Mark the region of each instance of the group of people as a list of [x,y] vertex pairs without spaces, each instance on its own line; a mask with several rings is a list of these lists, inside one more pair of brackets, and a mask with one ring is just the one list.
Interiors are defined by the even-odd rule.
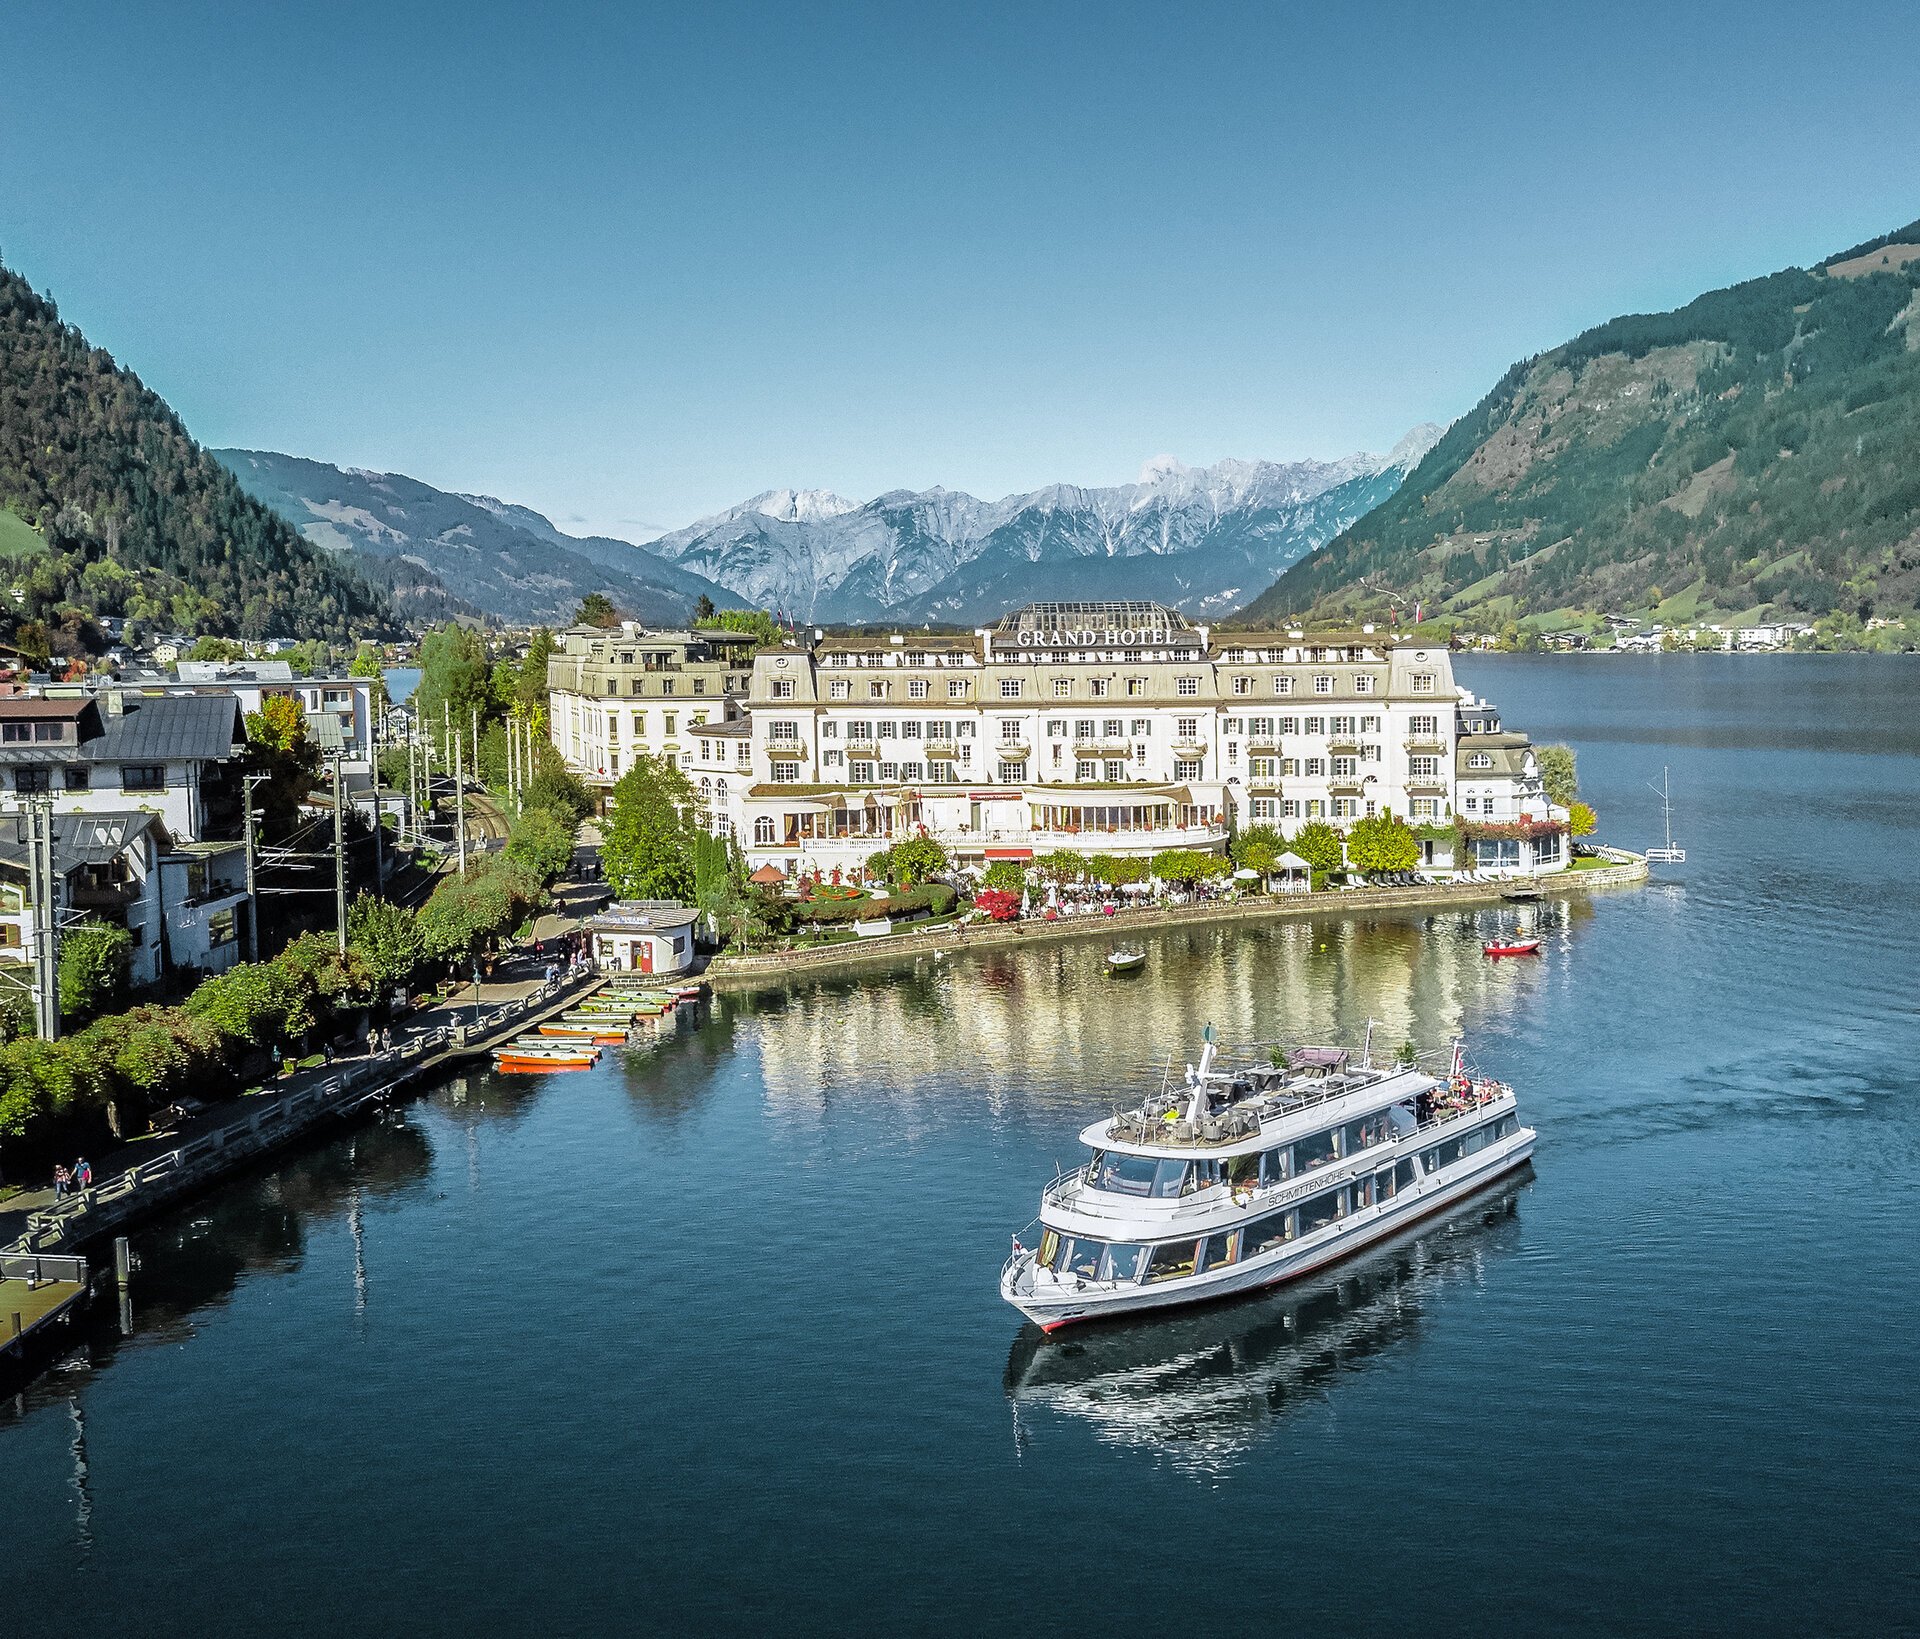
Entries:
[[63,1164],[56,1165],[53,1174],[53,1183],[56,1201],[65,1199],[68,1195],[90,1188],[94,1180],[90,1163],[82,1157],[70,1168]]

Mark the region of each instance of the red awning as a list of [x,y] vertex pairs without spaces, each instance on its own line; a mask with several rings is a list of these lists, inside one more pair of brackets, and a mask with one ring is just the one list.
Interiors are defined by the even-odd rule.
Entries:
[[769,864],[759,868],[752,873],[749,879],[752,884],[771,885],[785,881],[784,873],[779,867]]
[[985,857],[990,860],[1031,860],[1034,856],[1034,851],[1030,848],[1003,848],[987,847],[984,851]]

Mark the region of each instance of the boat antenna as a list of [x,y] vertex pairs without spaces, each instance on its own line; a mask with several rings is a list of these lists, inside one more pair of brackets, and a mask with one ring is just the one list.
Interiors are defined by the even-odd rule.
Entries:
[[1205,1113],[1206,1093],[1206,1084],[1215,1053],[1215,1033],[1213,1025],[1209,1022],[1203,1027],[1203,1049],[1197,1073],[1192,1079],[1192,1095],[1189,1102],[1188,1121],[1198,1122]]
[[1363,1045],[1362,1068],[1371,1068],[1370,1053],[1374,1022],[1369,1015],[1366,1021],[1366,1029]]

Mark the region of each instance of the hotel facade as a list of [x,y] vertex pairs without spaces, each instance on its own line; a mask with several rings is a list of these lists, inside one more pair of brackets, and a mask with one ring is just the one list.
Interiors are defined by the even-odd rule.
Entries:
[[[568,631],[550,665],[552,739],[572,767],[604,794],[639,752],[674,759],[698,791],[711,829],[737,839],[751,867],[850,872],[896,839],[927,833],[968,865],[1055,851],[1146,855],[1174,847],[1223,852],[1234,829],[1269,823],[1289,837],[1315,819],[1342,827],[1383,812],[1432,826],[1460,817],[1497,834],[1460,864],[1523,874],[1565,867],[1564,812],[1548,809],[1531,746],[1455,685],[1446,645],[1367,627],[1346,634],[1215,630],[1152,602],[1035,603],[965,637],[908,632],[802,639],[753,654],[731,634]],[[1442,870],[1455,864],[1446,840],[1422,842],[1424,863]]]

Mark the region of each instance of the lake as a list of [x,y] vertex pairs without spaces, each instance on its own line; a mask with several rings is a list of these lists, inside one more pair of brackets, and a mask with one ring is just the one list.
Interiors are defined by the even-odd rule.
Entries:
[[[1430,1634],[1912,1631],[1920,1423],[1912,1382],[1920,1286],[1915,946],[1920,929],[1920,669],[1902,660],[1839,657],[1461,658],[1459,673],[1541,740],[1569,740],[1607,841],[1657,841],[1663,765],[1689,860],[1653,885],[1544,909],[1540,959],[1488,963],[1477,946],[1513,909],[1170,931],[1133,981],[1103,975],[1104,943],[1049,945],[714,1001],[629,1054],[573,1076],[448,1078],[429,1097],[196,1202],[139,1237],[133,1331],[0,1409],[14,1587],[45,1591],[15,1632],[77,1622],[142,1634],[718,1631],[921,1633],[1062,1625],[1141,1635],[1184,1626]],[[1371,1016],[1378,1042],[1466,1040],[1478,1065],[1515,1085],[1541,1141],[1531,1172],[1368,1257],[1292,1291],[1166,1321],[1039,1341],[994,1290],[1001,1259],[1081,1127],[1215,1025],[1229,1045],[1358,1038]]]

